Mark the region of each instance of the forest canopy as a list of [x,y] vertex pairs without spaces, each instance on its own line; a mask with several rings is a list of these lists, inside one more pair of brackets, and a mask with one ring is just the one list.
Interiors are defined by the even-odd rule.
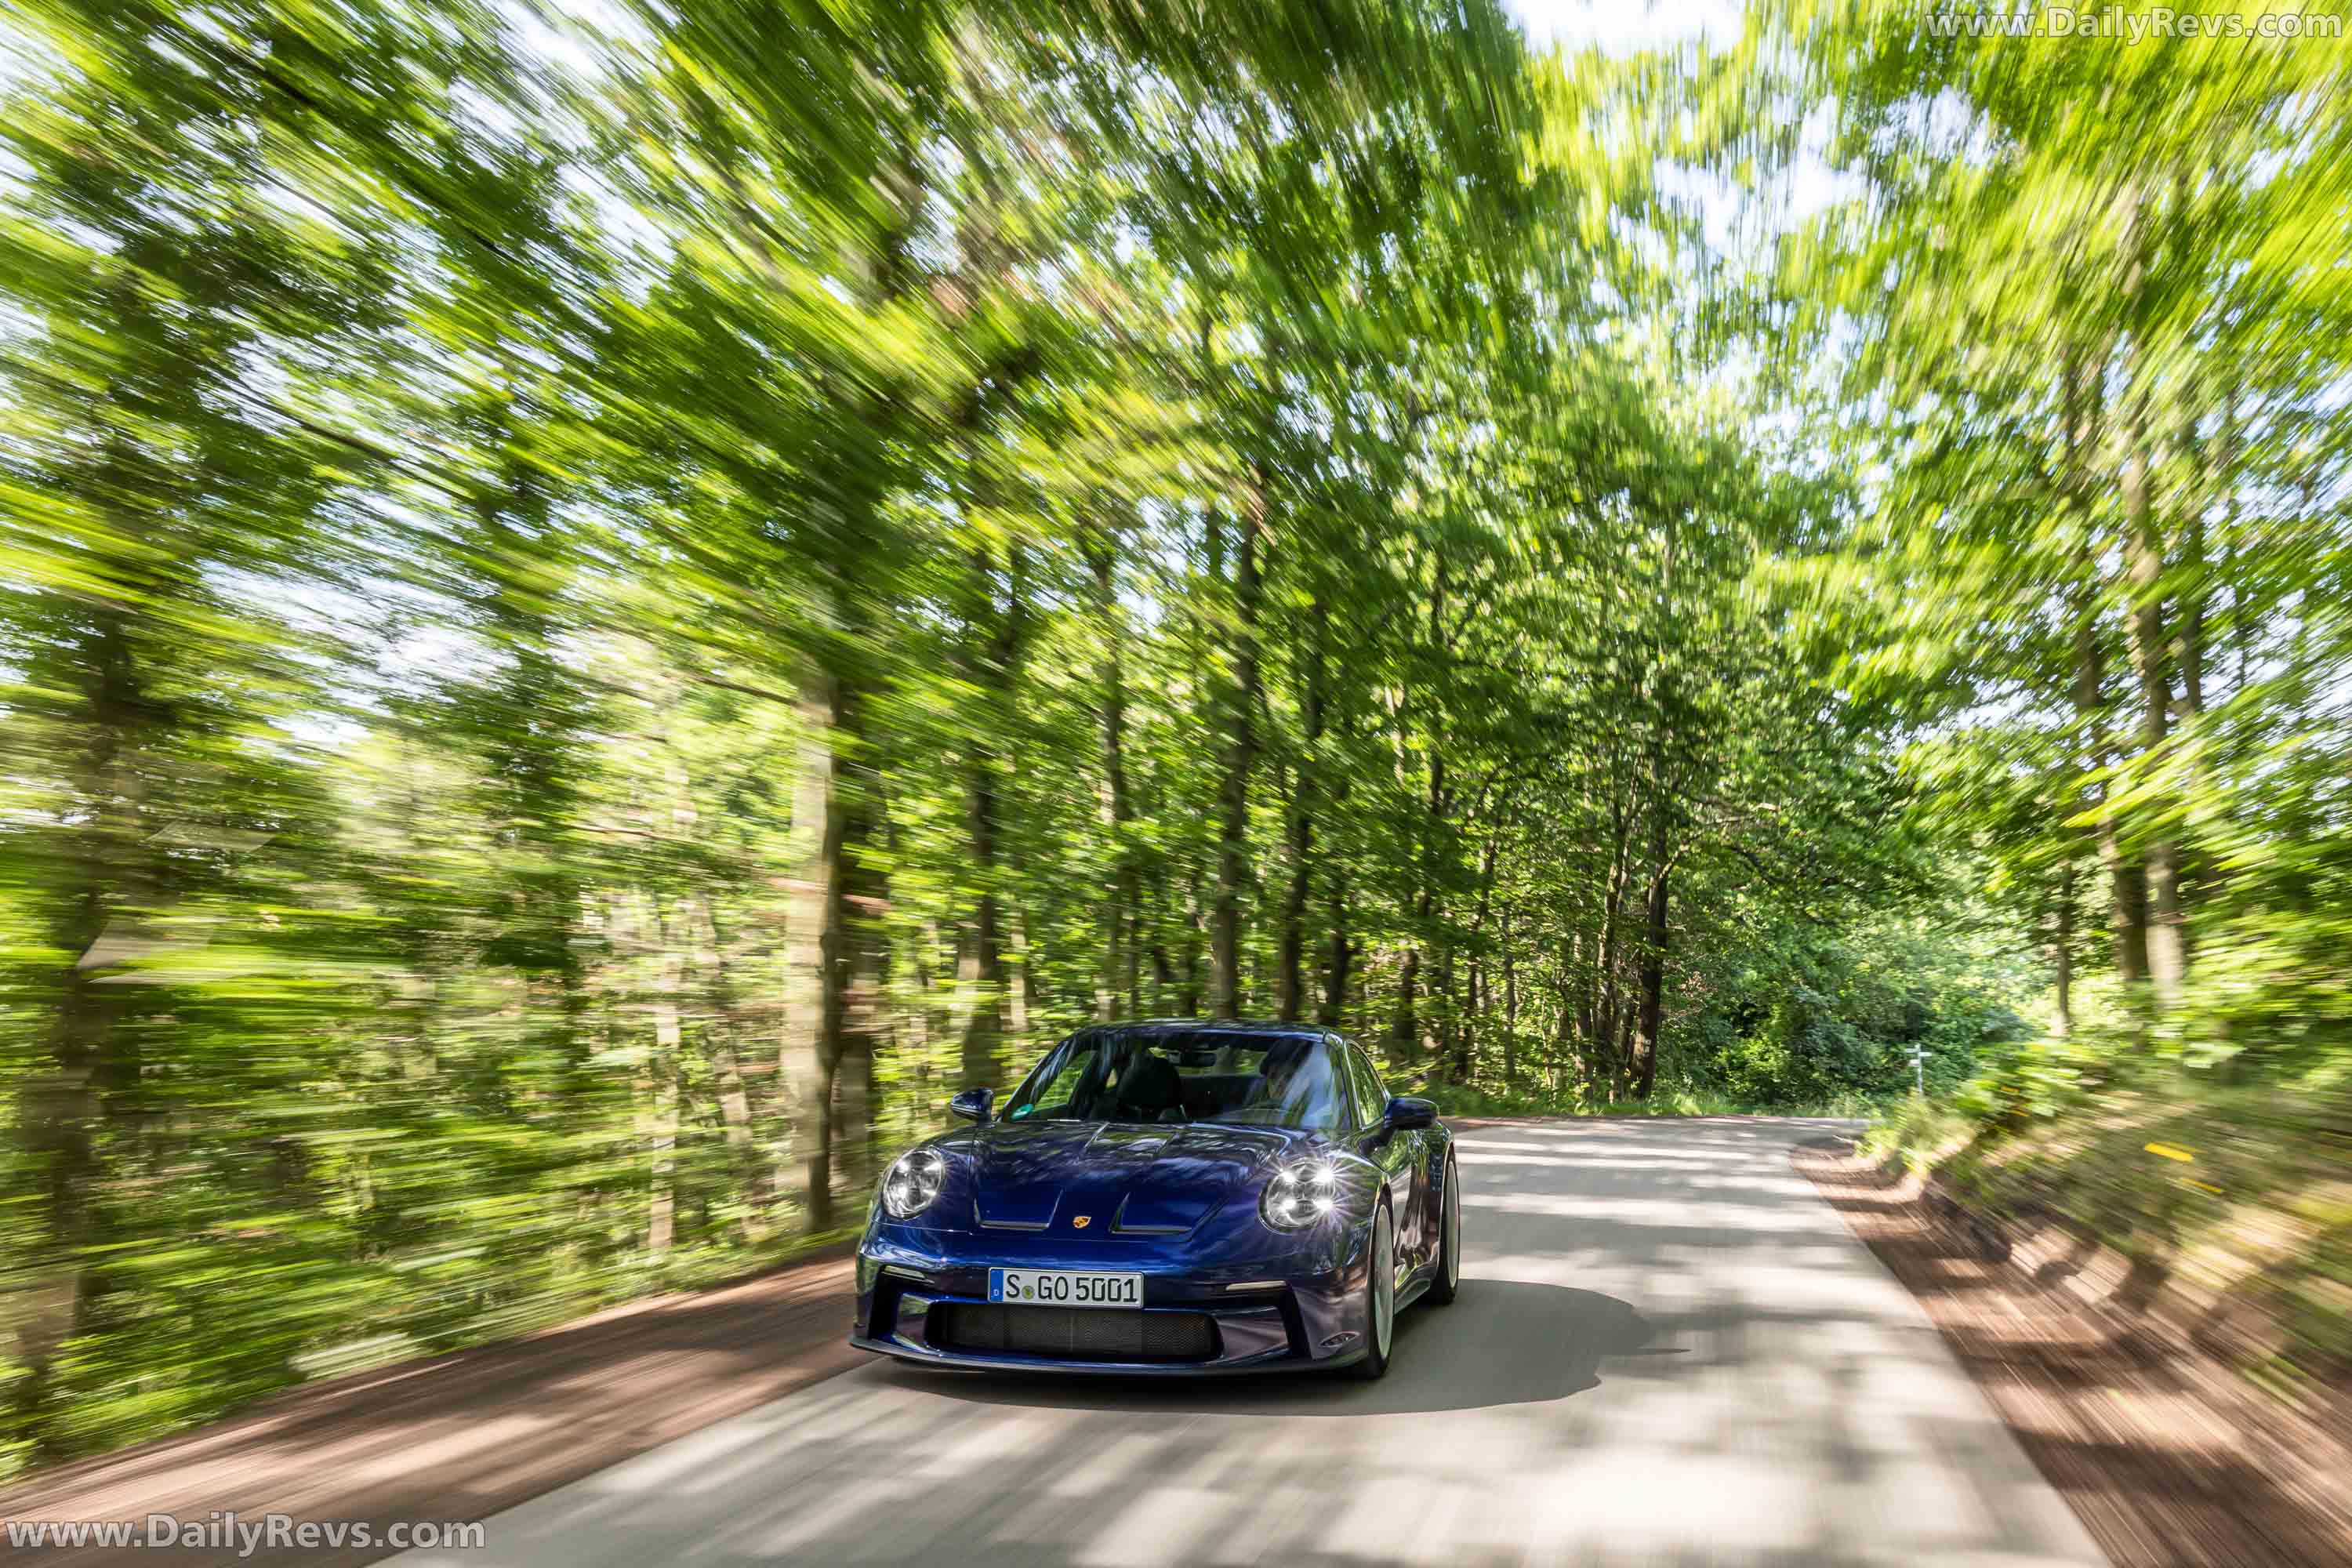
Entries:
[[1937,32],[1913,5],[1756,4],[1737,37],[1625,54],[1533,48],[1494,0],[525,3],[31,0],[0,13],[14,65],[0,89],[0,1475],[178,1427],[292,1381],[507,1334],[657,1287],[716,1277],[858,1220],[877,1159],[1082,1023],[1159,1016],[1321,1020],[1454,1109],[1868,1109],[1922,1088],[2000,1118],[2048,1110],[2138,1068],[2324,1085],[2347,1058],[2352,546],[2345,507],[2347,45],[2211,39],[2092,48]]

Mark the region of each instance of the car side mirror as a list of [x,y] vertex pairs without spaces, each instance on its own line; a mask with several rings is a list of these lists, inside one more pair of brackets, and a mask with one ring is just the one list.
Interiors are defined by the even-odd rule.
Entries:
[[985,1127],[991,1119],[995,1090],[986,1087],[963,1090],[953,1096],[949,1102],[949,1108],[953,1114]]
[[1400,1096],[1390,1099],[1385,1109],[1384,1121],[1391,1129],[1400,1131],[1427,1128],[1435,1124],[1439,1109],[1433,1101],[1425,1099]]

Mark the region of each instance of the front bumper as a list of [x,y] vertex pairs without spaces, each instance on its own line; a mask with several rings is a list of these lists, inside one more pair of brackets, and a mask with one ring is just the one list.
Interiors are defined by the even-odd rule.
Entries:
[[[1207,1262],[1131,1242],[1081,1243],[1029,1233],[989,1231],[951,1233],[879,1224],[870,1227],[857,1255],[857,1297],[850,1342],[858,1348],[917,1363],[953,1367],[1150,1376],[1180,1376],[1341,1366],[1367,1353],[1363,1248],[1348,1231],[1309,1239],[1277,1258]],[[970,1348],[939,1331],[951,1319],[940,1306],[987,1308],[988,1272],[992,1266],[1141,1272],[1145,1313],[1201,1314],[1214,1323],[1206,1354],[1144,1361]]]

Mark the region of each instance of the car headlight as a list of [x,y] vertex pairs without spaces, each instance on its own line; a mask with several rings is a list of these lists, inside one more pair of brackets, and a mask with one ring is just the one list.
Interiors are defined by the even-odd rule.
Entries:
[[1336,1165],[1325,1159],[1308,1159],[1281,1168],[1267,1183],[1261,1199],[1261,1214],[1267,1224],[1278,1230],[1300,1230],[1313,1225],[1338,1210],[1340,1197],[1340,1178]]
[[948,1162],[935,1149],[919,1148],[900,1157],[887,1170],[880,1188],[880,1200],[885,1212],[893,1219],[908,1219],[920,1213],[936,1199],[944,1183]]

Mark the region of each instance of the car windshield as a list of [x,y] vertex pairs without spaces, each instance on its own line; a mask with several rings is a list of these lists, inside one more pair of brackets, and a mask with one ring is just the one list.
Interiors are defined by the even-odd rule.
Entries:
[[1004,1119],[1138,1121],[1169,1124],[1194,1122],[1339,1131],[1349,1122],[1342,1066],[1332,1045],[1313,1036],[1212,1031],[1087,1030],[1065,1041],[1034,1068],[1006,1105]]

